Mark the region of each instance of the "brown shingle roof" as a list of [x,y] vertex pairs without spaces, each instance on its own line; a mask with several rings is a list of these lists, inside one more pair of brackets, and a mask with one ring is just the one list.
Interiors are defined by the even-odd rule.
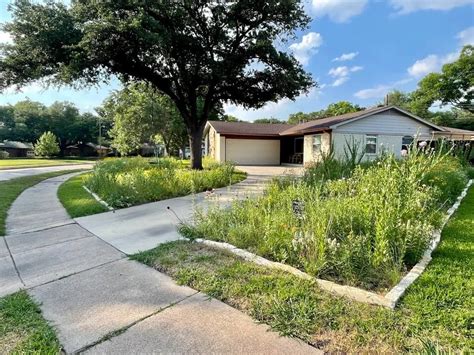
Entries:
[[269,137],[273,136],[277,137],[280,136],[280,133],[294,126],[293,125],[287,124],[271,124],[261,123],[239,122],[211,121],[208,123],[215,129],[217,133],[224,135],[249,136],[267,136]]
[[284,131],[281,135],[288,135],[301,134],[313,132],[318,131],[329,130],[330,126],[346,121],[356,118],[375,113],[383,111],[387,109],[387,107],[374,107],[365,110],[349,113],[337,116],[328,117],[311,121],[297,125],[289,129]]

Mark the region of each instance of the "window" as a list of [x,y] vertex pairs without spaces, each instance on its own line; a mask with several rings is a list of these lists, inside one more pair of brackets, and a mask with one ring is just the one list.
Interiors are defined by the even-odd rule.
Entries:
[[402,138],[402,150],[404,150],[408,151],[410,147],[414,140],[415,139],[411,136],[405,136],[403,137]]
[[322,152],[321,151],[322,141],[321,135],[314,135],[313,138],[313,152],[318,153]]
[[373,135],[366,135],[365,140],[365,153],[368,154],[376,154],[377,152],[377,136]]

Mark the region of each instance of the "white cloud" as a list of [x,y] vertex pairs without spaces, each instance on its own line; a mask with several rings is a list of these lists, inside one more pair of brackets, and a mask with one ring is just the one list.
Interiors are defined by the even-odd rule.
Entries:
[[340,23],[349,21],[349,19],[362,13],[364,9],[368,2],[368,0],[312,0],[312,7],[313,11],[316,16],[328,16],[332,21]]
[[470,45],[474,45],[474,26],[472,26],[458,33],[456,37],[459,41],[461,46],[472,44]]
[[467,5],[474,4],[474,0],[390,0],[390,3],[395,10],[396,10],[398,14],[406,14],[421,10],[440,10],[445,11],[453,9],[453,8]]
[[405,78],[390,84],[378,85],[372,88],[360,90],[355,93],[354,96],[360,99],[366,99],[381,98],[385,96],[388,92],[398,87],[406,84],[413,81],[413,78]]
[[328,73],[328,75],[329,75],[335,79],[331,85],[331,86],[336,87],[341,85],[348,81],[350,77],[350,73],[359,71],[363,69],[363,67],[359,66],[348,67],[346,66],[338,66],[340,67],[331,68]]
[[295,57],[300,63],[304,65],[308,64],[310,59],[311,55],[317,53],[317,48],[321,46],[323,42],[322,37],[320,33],[310,32],[302,37],[301,42],[295,43],[288,47],[293,51]]
[[350,53],[345,53],[340,56],[333,59],[333,61],[348,61],[353,59],[360,53],[356,52],[352,52]]
[[448,54],[444,56],[441,56],[433,54],[429,55],[422,59],[417,60],[414,64],[407,69],[410,76],[417,78],[419,78],[433,72],[438,72],[444,64],[449,63],[455,61],[458,57],[458,53],[453,53]]
[[0,43],[12,43],[12,41],[13,41],[11,36],[10,33],[4,31],[0,31]]

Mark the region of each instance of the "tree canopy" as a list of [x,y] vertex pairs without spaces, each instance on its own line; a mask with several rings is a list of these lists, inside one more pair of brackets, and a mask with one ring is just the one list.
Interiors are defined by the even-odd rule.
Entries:
[[98,128],[98,117],[90,113],[83,113],[82,115],[74,104],[67,102],[56,102],[48,107],[38,102],[28,100],[20,101],[13,105],[0,106],[0,141],[5,140],[14,140],[26,142],[35,142],[45,131],[51,131],[58,139],[61,150],[65,149],[67,145],[74,144],[80,142],[97,142]]
[[306,29],[309,21],[300,0],[240,1],[233,2],[197,0],[165,1],[98,1],[92,0],[74,1],[69,5],[59,2],[33,3],[27,0],[17,0],[10,6],[13,20],[4,26],[4,30],[10,33],[14,43],[2,45],[0,65],[0,89],[15,85],[23,86],[39,79],[49,82],[82,85],[97,84],[115,75],[126,81],[144,81],[168,96],[175,104],[187,128],[191,149],[192,167],[202,168],[201,143],[204,126],[212,111],[218,103],[229,102],[251,108],[259,108],[269,101],[277,101],[283,98],[293,99],[314,85],[310,76],[293,56],[276,48],[274,42],[294,38],[296,30]]
[[327,108],[321,110],[308,113],[298,112],[294,114],[290,114],[288,119],[288,123],[292,124],[296,124],[313,120],[340,115],[353,112],[355,112],[365,109],[356,104],[353,104],[347,101],[340,101],[338,102],[329,104]]

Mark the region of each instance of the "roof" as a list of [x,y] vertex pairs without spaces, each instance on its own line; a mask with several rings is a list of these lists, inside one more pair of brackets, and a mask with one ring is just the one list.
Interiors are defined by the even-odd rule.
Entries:
[[209,120],[209,124],[215,129],[217,133],[224,135],[247,136],[256,136],[279,137],[280,133],[294,126],[289,124],[274,124],[262,123],[240,122],[211,121],[210,121]]
[[435,132],[440,134],[445,133],[462,134],[469,135],[474,135],[474,131],[467,130],[463,129],[455,128],[444,126],[440,126],[445,132]]
[[374,107],[364,110],[341,115],[323,118],[295,125],[285,124],[268,124],[244,122],[209,121],[209,124],[215,129],[217,133],[224,135],[268,137],[272,137],[301,135],[325,131],[329,131],[341,125],[379,113],[387,111],[393,110],[431,127],[436,131],[444,132],[446,128],[440,127],[398,107],[394,106],[382,106],[378,107]]
[[395,110],[412,118],[441,132],[443,129],[410,113],[395,106],[382,106],[380,107],[374,107],[364,110],[359,111],[336,116],[328,117],[311,121],[297,125],[281,133],[281,135],[290,135],[303,134],[317,132],[326,130],[330,130],[344,124],[366,117],[379,113],[391,110]]
[[33,149],[33,145],[30,143],[26,143],[15,141],[2,141],[4,142],[0,142],[0,147],[4,148],[21,149]]

